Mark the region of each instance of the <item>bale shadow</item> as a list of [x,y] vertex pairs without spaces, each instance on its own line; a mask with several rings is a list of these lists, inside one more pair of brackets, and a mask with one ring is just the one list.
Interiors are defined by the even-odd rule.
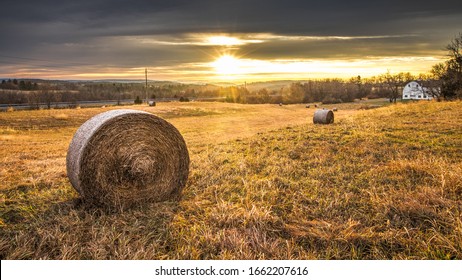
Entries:
[[170,226],[179,208],[179,201],[170,201],[138,205],[127,209],[111,209],[94,206],[84,202],[81,198],[73,198],[51,204],[42,211],[38,211],[31,216],[18,219],[16,214],[1,228],[0,241],[2,245],[2,259],[159,259],[168,254],[171,248]]

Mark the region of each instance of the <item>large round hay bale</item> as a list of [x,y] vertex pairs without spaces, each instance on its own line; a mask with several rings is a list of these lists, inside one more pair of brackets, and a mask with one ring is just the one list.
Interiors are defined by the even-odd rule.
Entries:
[[324,109],[320,110],[316,110],[313,117],[313,122],[316,124],[330,124],[334,122],[334,114],[332,110]]
[[81,196],[84,201],[94,205],[124,208],[146,202],[155,202],[178,198],[186,182],[189,171],[189,155],[184,139],[176,128],[166,121],[149,113],[135,110],[112,110],[97,115],[86,122],[77,130],[70,144],[67,155],[67,173],[71,183]]

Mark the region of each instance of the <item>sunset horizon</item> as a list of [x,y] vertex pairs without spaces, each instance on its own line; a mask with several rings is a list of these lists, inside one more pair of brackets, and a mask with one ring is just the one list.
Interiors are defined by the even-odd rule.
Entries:
[[372,77],[388,72],[394,73],[407,72],[416,75],[429,72],[432,66],[445,60],[445,44],[460,32],[456,29],[461,23],[460,12],[447,3],[423,4],[385,2],[371,3],[362,0],[351,4],[335,1],[314,4],[309,2],[289,1],[285,3],[270,1],[263,6],[256,1],[234,1],[230,3],[218,3],[211,1],[152,3],[137,1],[132,4],[121,2],[113,4],[103,0],[78,6],[49,1],[39,5],[32,1],[11,2],[7,4],[9,12],[0,21],[6,31],[0,51],[0,77],[30,79],[78,80],[123,79],[144,79],[144,70],[148,68],[150,80],[174,81],[195,83],[220,82],[240,83],[279,80],[304,80],[329,78]]
[[[10,72],[2,72],[3,76],[38,79],[77,80],[126,79],[136,80],[144,79],[145,69],[148,69],[151,80],[158,80],[188,82],[232,82],[236,83],[269,81],[276,80],[301,80],[331,78],[338,78],[342,79],[359,76],[367,78],[389,72],[393,73],[406,72],[416,75],[429,72],[432,65],[442,62],[446,58],[443,49],[437,56],[367,56],[363,58],[358,57],[324,58],[311,59],[302,57],[298,58],[294,57],[266,59],[252,57],[252,53],[243,54],[241,48],[247,45],[252,45],[256,48],[266,40],[299,41],[344,41],[366,39],[373,40],[387,36],[377,36],[368,38],[340,37],[327,36],[323,37],[284,37],[267,34],[257,34],[236,36],[221,34],[210,34],[212,35],[190,36],[197,41],[189,42],[172,42],[152,40],[148,43],[155,45],[188,45],[192,47],[203,46],[210,46],[214,49],[207,54],[209,61],[201,61],[160,66],[148,65],[130,68],[122,68],[115,66],[86,65],[82,62],[50,61],[40,59],[0,55],[0,57],[28,61],[21,64],[30,64],[29,67],[10,68]],[[50,67],[32,68],[43,63],[54,63],[58,66]],[[139,39],[140,44],[146,43]]]

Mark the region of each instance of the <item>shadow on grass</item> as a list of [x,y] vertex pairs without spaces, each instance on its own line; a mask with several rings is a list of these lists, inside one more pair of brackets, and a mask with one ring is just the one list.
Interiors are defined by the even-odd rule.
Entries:
[[85,203],[79,198],[71,198],[60,201],[47,201],[43,199],[26,202],[13,196],[17,195],[24,187],[19,187],[2,192],[6,203],[0,207],[0,216],[2,220],[0,228],[0,259],[160,259],[164,258],[171,249],[170,240],[170,225],[178,209],[178,202],[172,201],[140,205],[120,211],[95,207]]

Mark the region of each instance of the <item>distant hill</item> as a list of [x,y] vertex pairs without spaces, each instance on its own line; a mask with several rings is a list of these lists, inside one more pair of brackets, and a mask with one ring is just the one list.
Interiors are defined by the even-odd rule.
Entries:
[[237,86],[241,87],[246,86],[249,91],[257,91],[261,89],[265,88],[269,90],[279,90],[282,88],[289,86],[293,83],[300,82],[304,82],[306,81],[298,80],[273,80],[275,81],[270,81],[254,82],[245,84],[243,83],[220,82],[218,83],[209,83],[211,84],[220,87],[228,87]]
[[265,88],[268,90],[273,90],[278,91],[282,88],[289,86],[293,83],[295,82],[299,82],[301,81],[287,80],[282,80],[278,81],[270,81],[260,82],[248,83],[246,88],[250,91],[257,91],[261,89]]

